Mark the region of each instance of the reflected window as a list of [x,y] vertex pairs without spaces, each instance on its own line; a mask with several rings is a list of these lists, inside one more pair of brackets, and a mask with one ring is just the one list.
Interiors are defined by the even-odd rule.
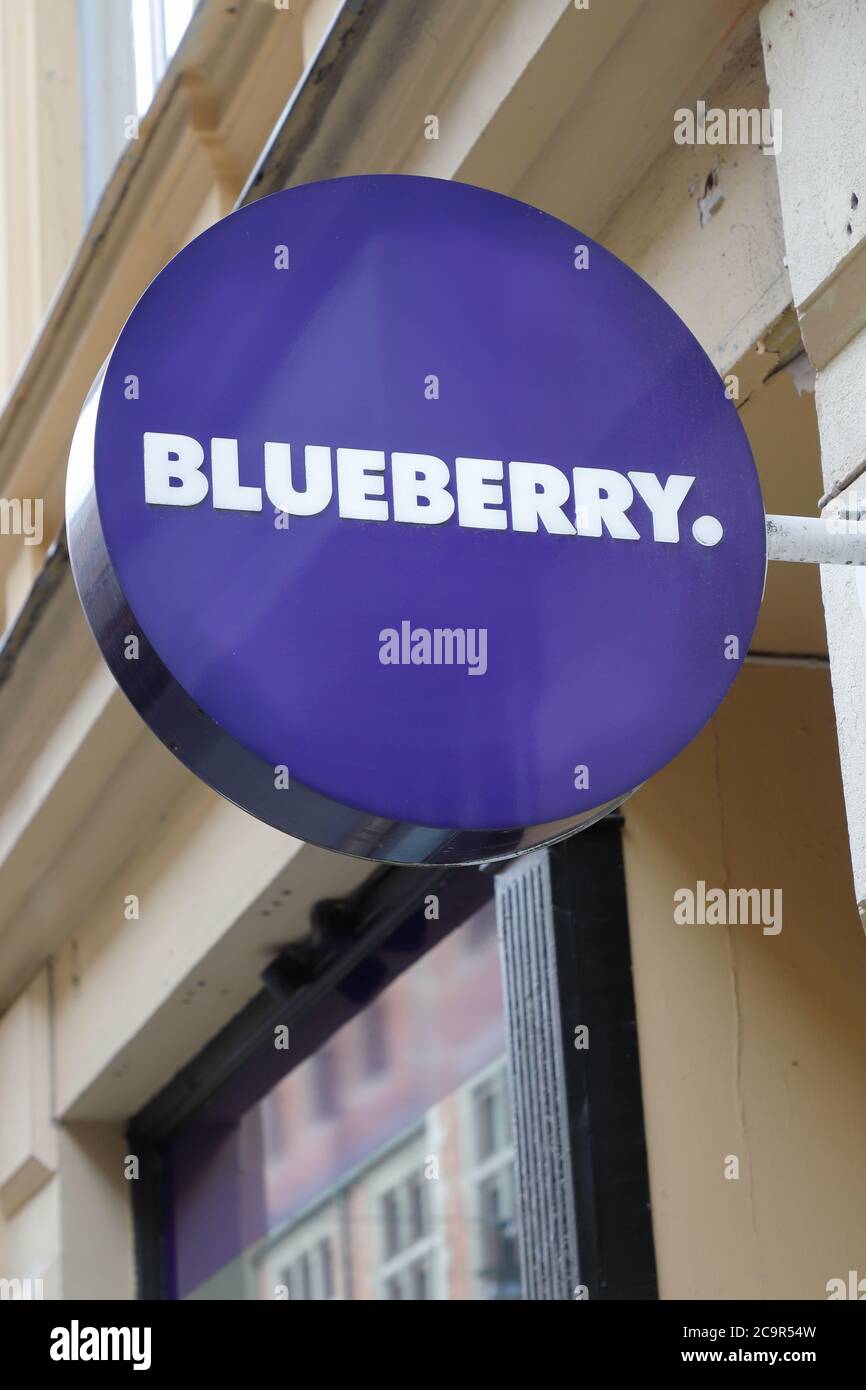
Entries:
[[400,1220],[397,1193],[389,1190],[381,1199],[381,1211],[382,1227],[384,1239],[385,1257],[390,1258],[399,1252],[401,1243],[400,1236]]
[[[379,994],[294,1067],[291,1050],[268,1063],[288,1071],[230,1124],[204,1114],[168,1143],[167,1165],[172,1173],[174,1278],[178,1297],[207,1298],[413,1300],[520,1298],[514,1211],[513,1154],[507,1120],[504,1019],[493,902],[485,905],[390,981]],[[466,930],[472,930],[473,948],[466,951]]]
[[326,1120],[336,1115],[338,1104],[337,1077],[337,1055],[331,1047],[325,1047],[313,1058],[310,1076],[314,1117],[319,1120]]
[[319,1255],[321,1276],[322,1298],[327,1299],[333,1299],[335,1287],[334,1280],[332,1241],[326,1238],[319,1243]]
[[368,1076],[376,1076],[386,1071],[388,1059],[386,1023],[384,1006],[381,1000],[376,999],[362,1013],[364,1041],[363,1056],[364,1069]]
[[426,1207],[424,1181],[423,1177],[415,1176],[409,1180],[408,1187],[409,1222],[411,1240],[418,1240],[426,1234]]

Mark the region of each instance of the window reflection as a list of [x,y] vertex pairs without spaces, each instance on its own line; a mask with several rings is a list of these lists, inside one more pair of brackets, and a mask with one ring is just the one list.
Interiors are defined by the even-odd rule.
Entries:
[[[312,1057],[295,1068],[239,1121],[235,1146],[243,1168],[241,1209],[260,1212],[266,1234],[250,1242],[237,1258],[180,1295],[199,1298],[440,1300],[520,1298],[511,1133],[509,1128],[504,1025],[493,903],[487,904],[395,980]],[[184,1264],[184,1220],[178,1223],[179,1264]]]

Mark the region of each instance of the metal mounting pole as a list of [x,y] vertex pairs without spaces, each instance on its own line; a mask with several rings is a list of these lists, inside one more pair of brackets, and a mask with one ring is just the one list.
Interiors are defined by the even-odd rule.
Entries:
[[866,565],[866,519],[844,513],[837,513],[818,518],[780,515],[766,515],[768,556],[769,560],[819,564],[850,565]]

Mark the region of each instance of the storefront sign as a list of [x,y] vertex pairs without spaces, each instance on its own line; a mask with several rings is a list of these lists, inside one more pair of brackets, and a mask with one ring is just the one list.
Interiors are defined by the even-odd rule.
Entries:
[[402,862],[466,862],[502,856],[564,835],[602,814],[669,761],[698,732],[726,694],[748,648],[763,591],[766,549],[764,511],[749,445],[720,377],[688,329],[653,291],[617,259],[564,223],[516,201],[463,184],[399,176],[368,176],[302,186],[256,202],[204,232],[163,269],[131,314],[82,414],[73,444],[67,502],[70,552],[83,606],[114,676],[151,728],[199,777],[261,819],[311,842],[371,858]]

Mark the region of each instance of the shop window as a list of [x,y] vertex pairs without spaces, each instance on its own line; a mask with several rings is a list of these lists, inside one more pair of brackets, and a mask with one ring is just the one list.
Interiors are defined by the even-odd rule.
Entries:
[[[406,967],[407,944],[416,937],[395,935],[394,956],[402,968],[359,1009],[354,988],[340,995],[346,1021],[296,1063],[294,1055],[304,1047],[303,1025],[291,1026],[292,1049],[278,1053],[269,1041],[249,1072],[252,1095],[244,1105],[244,1074],[233,1081],[234,1121],[220,1120],[219,1137],[206,1108],[166,1144],[164,1163],[171,1176],[170,1288],[180,1298],[397,1299],[427,1301],[501,1296],[492,1282],[479,1279],[476,1247],[475,1120],[464,1100],[504,1067],[505,1024],[489,883],[476,874],[470,882],[484,918],[484,944],[467,957],[463,935],[475,912]],[[257,1064],[273,1078],[263,1087],[256,1080]],[[375,1088],[363,1083],[375,1074]]]
[[[571,1298],[578,1271],[592,1298],[656,1297],[627,919],[618,824],[603,824],[548,854],[519,859],[495,880],[501,917],[497,934],[491,874],[474,870],[392,870],[376,873],[344,901],[338,941],[298,938],[265,971],[267,987],[133,1120],[127,1142],[141,1160],[141,1180],[133,1185],[139,1286],[142,1298],[400,1300]],[[598,1020],[592,1054],[566,1049],[560,1092],[547,1091],[545,1130],[535,1127],[539,1088],[552,1071],[550,1037],[539,1030],[522,984],[527,950],[539,941],[559,969],[547,973],[543,1003],[553,1019],[561,1008],[566,1036],[574,1019]],[[512,1105],[527,1161],[520,1187],[516,1184]],[[500,948],[510,989],[511,1038],[506,1033]],[[526,912],[527,889],[540,883],[541,916]],[[275,1024],[290,1026],[291,1049],[274,1048]],[[435,890],[441,913],[430,920],[422,907]],[[544,1146],[558,1155],[557,1167],[536,1161]],[[537,1185],[522,1211],[518,1202],[530,1181]]]

